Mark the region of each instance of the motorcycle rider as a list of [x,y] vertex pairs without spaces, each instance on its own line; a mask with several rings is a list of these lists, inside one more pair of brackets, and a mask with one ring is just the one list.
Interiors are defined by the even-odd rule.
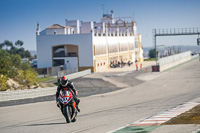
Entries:
[[62,91],[70,89],[72,90],[72,95],[73,93],[74,100],[76,103],[76,107],[79,113],[80,111],[80,110],[78,106],[78,105],[80,101],[77,97],[77,93],[76,89],[73,84],[73,82],[70,82],[67,77],[68,76],[62,76],[60,79],[60,83],[57,88],[56,97],[56,102],[58,107],[61,106],[61,110],[63,114],[63,105],[61,104],[60,103],[58,99],[60,91],[62,90]]

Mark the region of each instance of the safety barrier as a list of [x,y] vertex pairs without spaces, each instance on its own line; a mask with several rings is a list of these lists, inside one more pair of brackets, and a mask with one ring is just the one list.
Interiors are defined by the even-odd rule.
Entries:
[[[0,102],[5,101],[15,100],[31,98],[41,97],[45,96],[54,95],[56,92],[57,87],[48,87],[46,88],[29,89],[22,90],[6,91],[1,91],[0,94]],[[89,70],[86,70],[79,72],[68,75],[68,78],[69,80],[81,77],[87,75],[91,74],[91,69],[87,69]]]
[[187,51],[187,52],[182,53],[166,57],[159,59],[160,72],[161,72],[169,68],[173,67],[189,60],[191,60],[191,51]]
[[55,94],[56,90],[57,87],[49,87],[45,88],[41,88],[33,89],[17,90],[11,91],[6,91],[0,92],[0,102],[5,101],[15,100],[24,99],[30,98],[41,97]]
[[191,57],[192,59],[199,58],[199,54],[195,54],[197,55],[194,55]]

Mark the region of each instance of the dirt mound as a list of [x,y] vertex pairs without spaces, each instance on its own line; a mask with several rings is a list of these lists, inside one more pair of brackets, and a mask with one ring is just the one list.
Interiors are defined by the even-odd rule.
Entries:
[[7,90],[13,90],[17,89],[21,87],[20,84],[12,79],[10,79],[7,81],[7,85],[8,85],[10,89]]
[[13,80],[14,79],[10,79],[6,82],[7,84],[9,89],[6,90],[9,91],[21,89],[34,89],[39,87],[39,84],[37,83],[34,85],[28,86],[19,84],[18,82]]

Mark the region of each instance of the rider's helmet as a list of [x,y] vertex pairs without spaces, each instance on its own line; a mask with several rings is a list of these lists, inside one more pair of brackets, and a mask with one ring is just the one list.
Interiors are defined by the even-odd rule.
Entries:
[[60,79],[60,84],[63,86],[67,86],[68,82],[68,80],[67,76],[62,76]]

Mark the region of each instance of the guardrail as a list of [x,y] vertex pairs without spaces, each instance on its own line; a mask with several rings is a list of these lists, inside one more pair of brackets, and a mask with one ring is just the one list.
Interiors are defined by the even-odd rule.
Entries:
[[[54,95],[56,92],[57,87],[48,87],[46,88],[29,89],[22,90],[6,91],[1,91],[0,94],[0,102],[14,100],[24,99],[31,98],[41,97],[45,96]],[[79,72],[68,75],[68,78],[69,80],[81,77],[87,75],[91,74],[91,69],[87,69],[89,70],[86,70]]]

